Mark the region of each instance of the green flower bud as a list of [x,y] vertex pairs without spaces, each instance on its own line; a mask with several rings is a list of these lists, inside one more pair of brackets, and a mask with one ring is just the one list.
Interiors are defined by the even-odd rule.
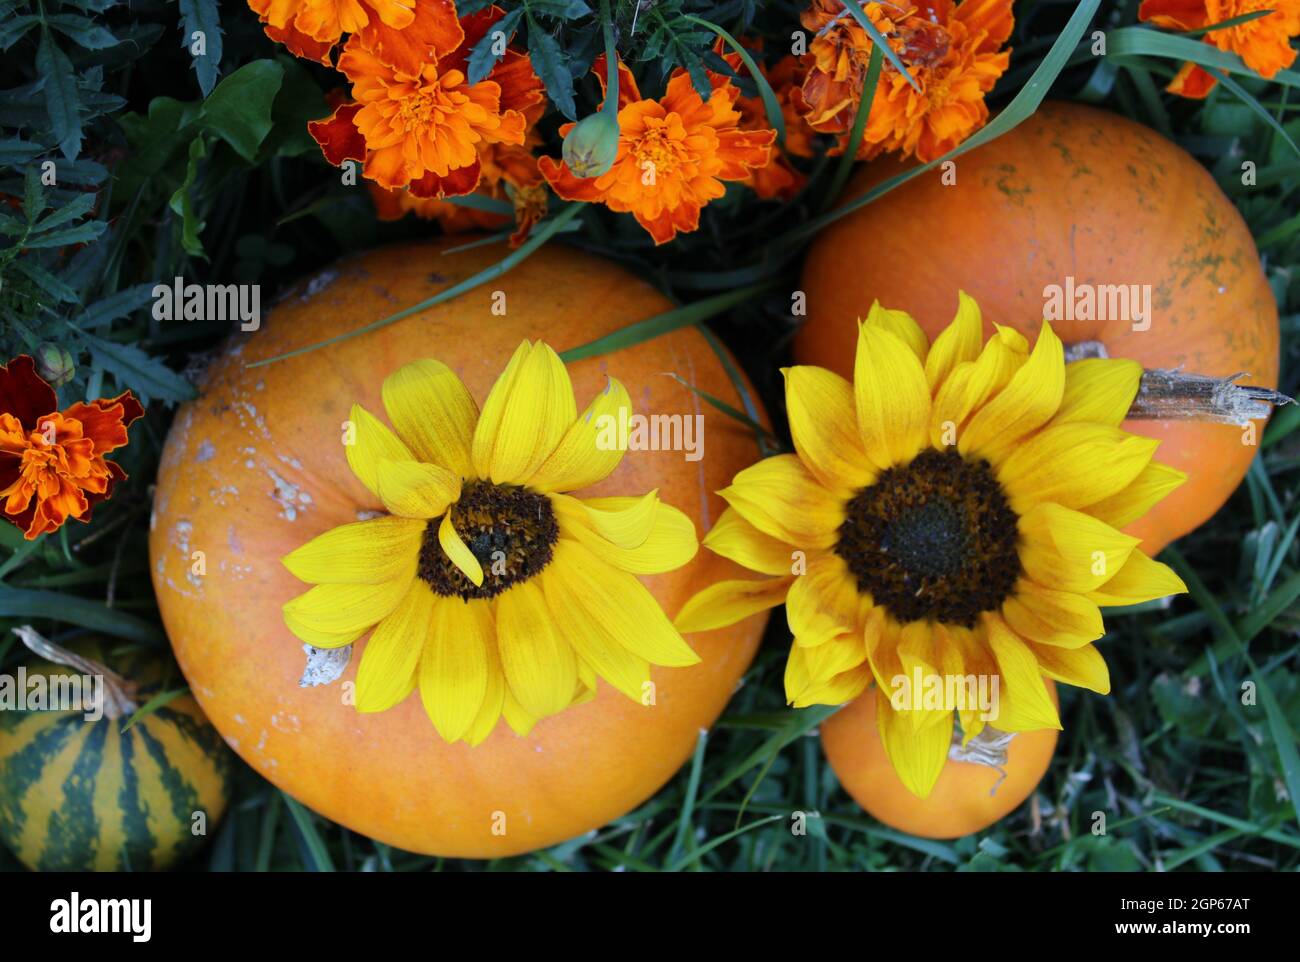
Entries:
[[35,353],[36,369],[40,377],[56,388],[70,382],[75,371],[75,363],[71,354],[64,347],[48,342],[38,346]]
[[575,176],[582,178],[600,177],[612,167],[617,155],[620,136],[618,121],[614,114],[601,111],[584,118],[573,127],[563,141],[563,159],[566,165]]

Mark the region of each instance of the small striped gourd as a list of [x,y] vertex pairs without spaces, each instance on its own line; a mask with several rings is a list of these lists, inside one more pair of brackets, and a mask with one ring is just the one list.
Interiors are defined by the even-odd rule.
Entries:
[[68,651],[43,640],[33,632],[36,645],[46,656],[78,667],[67,667],[47,661],[25,666],[29,693],[38,675],[47,680],[104,670],[104,713],[97,721],[86,720],[83,710],[0,710],[0,840],[30,869],[46,871],[139,871],[165,869],[203,844],[223,814],[230,792],[232,755],[189,694],[177,696],[122,731],[132,712],[160,690],[166,663],[155,654],[137,651],[117,654],[107,642],[81,641]]

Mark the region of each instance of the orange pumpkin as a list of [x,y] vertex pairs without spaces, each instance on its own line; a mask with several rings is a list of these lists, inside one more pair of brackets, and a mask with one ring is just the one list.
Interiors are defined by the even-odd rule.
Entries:
[[[931,793],[923,800],[914,795],[902,783],[885,751],[876,722],[876,691],[870,690],[823,722],[820,732],[823,749],[842,786],[864,810],[888,826],[917,836],[939,839],[956,838],[987,828],[1016,809],[1030,795],[1048,769],[1058,738],[1058,730],[1048,729],[1020,733],[1011,738],[1003,770],[975,762],[947,760]],[[1045,678],[1052,700],[1060,705],[1054,682]]]
[[[601,682],[595,699],[542,721],[523,739],[502,722],[481,745],[447,744],[438,737],[416,695],[380,714],[360,714],[342,700],[359,662],[362,640],[340,682],[299,688],[305,651],[282,622],[281,605],[304,590],[279,559],[318,534],[382,507],[349,470],[341,438],[353,401],[379,413],[384,376],[411,360],[433,356],[454,368],[480,404],[521,339],[543,339],[561,353],[673,306],[649,285],[606,261],[551,245],[487,286],[368,334],[257,369],[244,365],[344,333],[451,286],[500,260],[506,251],[494,246],[449,253],[444,242],[390,247],[347,259],[284,298],[254,335],[238,335],[207,372],[199,398],[179,411],[162,456],[151,531],[152,572],[160,609],[180,665],[209,718],[234,749],[268,780],[330,819],[402,849],[445,856],[501,857],[557,843],[622,816],[657,790],[689,756],[700,732],[717,718],[753,657],[765,618],[686,638],[703,660],[689,669],[654,669],[655,704],[643,707]],[[688,462],[681,451],[630,451],[612,476],[585,492],[599,496],[659,489],[660,497],[690,515],[701,537],[724,507],[714,493],[758,456],[753,434],[666,374],[673,371],[705,393],[742,404],[719,359],[699,331],[688,329],[568,366],[580,406],[602,389],[608,373],[626,384],[637,413],[703,415],[704,458]],[[730,562],[702,549],[684,569],[644,579],[671,618],[699,585],[739,574]]]
[[[994,321],[1034,334],[1045,314],[1047,286],[1090,285],[1150,285],[1150,329],[1136,331],[1130,315],[1107,297],[1106,320],[1055,320],[1054,327],[1066,343],[1098,340],[1112,357],[1132,358],[1147,368],[1176,368],[1217,377],[1248,371],[1250,383],[1275,387],[1279,361],[1279,317],[1250,232],[1233,205],[1194,158],[1153,131],[1115,115],[1077,104],[1049,103],[1012,131],[956,160],[954,184],[945,184],[941,168],[921,175],[825,229],[810,251],[802,277],[809,315],[793,346],[797,360],[849,374],[854,359],[855,323],[877,298],[883,306],[909,311],[932,338],[953,318],[959,287],[980,302],[988,334]],[[1187,472],[1190,479],[1129,528],[1151,554],[1206,521],[1238,486],[1256,452],[1258,431],[1203,421],[1130,421],[1127,430],[1162,440],[1158,459]],[[849,190],[855,196],[903,168],[887,160],[864,169]]]

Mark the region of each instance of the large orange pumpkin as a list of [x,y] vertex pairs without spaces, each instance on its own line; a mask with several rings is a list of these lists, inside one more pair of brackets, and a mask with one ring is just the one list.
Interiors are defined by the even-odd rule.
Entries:
[[[877,727],[876,691],[870,690],[823,722],[820,732],[823,749],[843,787],[865,811],[889,826],[914,835],[937,839],[956,838],[985,829],[1015,810],[1032,792],[1048,769],[1058,738],[1058,731],[1052,728],[1015,734],[1007,748],[1007,760],[1001,770],[978,762],[947,760],[930,794],[923,800],[908,791],[888,758]],[[1055,683],[1045,678],[1051,698],[1059,705]]]
[[[385,713],[360,714],[343,702],[344,684],[353,681],[363,640],[339,682],[300,689],[304,648],[283,625],[280,606],[306,588],[279,563],[283,555],[326,530],[382,507],[349,471],[341,438],[352,402],[381,413],[380,387],[386,375],[410,360],[434,356],[456,370],[480,404],[521,339],[542,339],[562,352],[672,307],[653,287],[608,262],[552,245],[485,287],[360,337],[257,369],[245,365],[346,332],[426,298],[497,262],[506,251],[494,246],[448,253],[446,242],[390,247],[347,259],[284,298],[256,334],[238,335],[207,372],[199,398],[179,411],[161,461],[151,531],[152,572],[161,612],[181,667],[210,720],[243,759],[276,785],[330,819],[402,849],[445,856],[499,857],[558,843],[623,815],[658,789],[691,753],[699,733],[717,718],[755,653],[764,617],[687,638],[703,661],[686,669],[654,669],[655,704],[643,707],[601,682],[596,699],[539,722],[527,738],[517,737],[503,721],[479,747],[442,742],[415,695]],[[632,451],[591,494],[642,493],[651,489],[694,519],[701,537],[724,507],[714,493],[758,456],[753,435],[666,374],[674,372],[703,392],[741,404],[719,359],[699,331],[688,329],[568,366],[580,406],[602,389],[607,373],[625,383],[638,413],[704,415],[704,458],[689,462],[681,451]],[[697,587],[738,573],[727,560],[702,549],[686,568],[644,579],[671,618]]]
[[[994,321],[1034,334],[1044,316],[1046,288],[1050,285],[1141,285],[1150,285],[1152,309],[1149,330],[1136,331],[1129,315],[1103,320],[1060,320],[1053,325],[1066,343],[1099,340],[1110,356],[1132,358],[1148,368],[1175,368],[1218,377],[1248,371],[1250,383],[1275,387],[1279,360],[1279,317],[1250,232],[1237,211],[1203,167],[1182,149],[1141,125],[1094,108],[1050,102],[1014,130],[956,160],[956,184],[945,184],[941,168],[921,175],[825,229],[809,252],[803,277],[808,316],[794,344],[797,360],[849,373],[854,360],[855,322],[877,298],[883,306],[909,311],[932,337],[952,319],[960,287],[980,302],[988,334]],[[1128,529],[1153,554],[1210,517],[1237,487],[1257,450],[1241,426],[1191,421],[1129,421],[1126,429],[1162,440],[1157,458],[1189,473],[1189,480]],[[865,168],[849,190],[854,196],[903,169],[887,160]]]

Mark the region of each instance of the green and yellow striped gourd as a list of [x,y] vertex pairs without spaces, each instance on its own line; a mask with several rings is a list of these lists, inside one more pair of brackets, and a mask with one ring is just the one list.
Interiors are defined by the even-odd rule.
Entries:
[[0,840],[30,869],[46,871],[139,871],[165,869],[198,848],[214,830],[228,802],[232,769],[232,755],[189,694],[179,695],[122,730],[133,711],[160,690],[166,663],[155,654],[136,650],[118,654],[107,642],[81,641],[69,651],[41,640],[48,656],[77,662],[76,669],[43,661],[25,668],[29,686],[38,674],[48,679],[85,673],[87,667],[111,669],[105,673],[104,717],[89,722],[79,710],[0,710]]

